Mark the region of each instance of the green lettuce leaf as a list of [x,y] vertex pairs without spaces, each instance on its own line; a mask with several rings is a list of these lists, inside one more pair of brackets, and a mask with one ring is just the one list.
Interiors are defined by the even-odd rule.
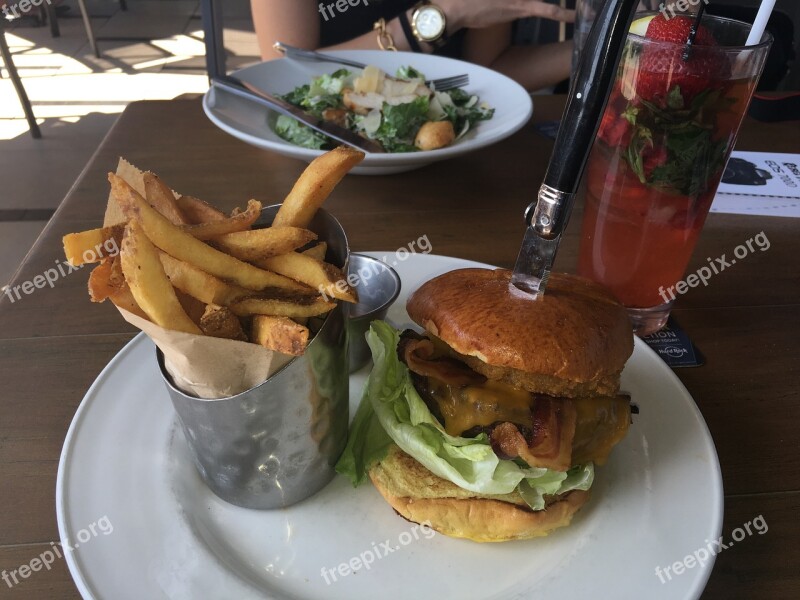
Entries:
[[420,127],[428,120],[429,98],[424,96],[407,103],[397,105],[383,104],[381,124],[378,128],[374,136],[384,147],[388,152],[406,152],[416,150],[414,146],[414,139]]
[[561,494],[574,490],[587,490],[591,487],[594,477],[594,467],[592,463],[574,467],[566,472],[561,472],[545,469],[546,473],[539,476],[529,477],[523,480],[519,486],[520,495],[533,510],[543,510],[545,506],[545,495]]
[[355,488],[365,481],[369,466],[384,458],[389,447],[393,442],[380,424],[375,415],[371,402],[367,399],[366,390],[351,425],[346,447],[335,467],[337,472],[349,478]]
[[310,87],[307,83],[306,85],[300,86],[296,88],[287,94],[283,95],[282,98],[288,102],[301,108],[308,97]]
[[317,116],[321,116],[322,112],[329,108],[339,108],[343,107],[342,92],[352,74],[347,69],[341,69],[331,74],[324,74],[313,79],[311,83],[301,86],[282,96],[284,100]]
[[470,94],[459,88],[438,93],[446,118],[451,121],[457,134],[468,131],[481,121],[490,120],[494,115],[494,109],[480,102],[478,97]]
[[292,118],[281,114],[276,120],[275,131],[279,136],[289,142],[305,148],[316,149],[327,149],[333,146],[329,139]]
[[347,79],[351,73],[345,69],[340,69],[331,74],[324,74],[313,79],[308,93],[309,97],[341,94],[342,90]]
[[336,467],[338,472],[348,476],[355,486],[364,481],[368,468],[383,457],[392,441],[435,474],[465,489],[482,494],[509,494],[525,482],[523,498],[536,510],[544,508],[543,494],[563,493],[567,486],[591,485],[592,465],[577,467],[567,472],[521,466],[510,460],[501,460],[492,449],[487,435],[482,434],[474,438],[453,437],[447,434],[415,390],[407,368],[398,358],[396,350],[400,333],[384,322],[374,321],[366,337],[373,354],[374,367],[367,382],[362,400],[353,422],[347,446]]
[[418,70],[411,66],[403,66],[398,68],[396,72],[396,76],[397,78],[410,80],[414,79],[425,80],[425,76]]

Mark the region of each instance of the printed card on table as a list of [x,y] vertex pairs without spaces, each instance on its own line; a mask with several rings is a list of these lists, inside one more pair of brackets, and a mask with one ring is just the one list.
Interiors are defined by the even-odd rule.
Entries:
[[726,169],[710,212],[736,214],[745,214],[767,216],[800,217],[800,154],[763,153],[759,152],[733,152]]

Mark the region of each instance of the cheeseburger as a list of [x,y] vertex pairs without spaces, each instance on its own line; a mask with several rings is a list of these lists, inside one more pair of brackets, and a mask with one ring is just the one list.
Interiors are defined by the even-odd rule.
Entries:
[[368,476],[389,504],[408,521],[424,522],[445,535],[487,543],[541,536],[570,523],[572,516],[588,501],[596,465],[603,465],[613,447],[626,435],[631,419],[630,398],[619,393],[620,373],[633,348],[633,333],[625,310],[603,287],[574,275],[552,274],[545,294],[537,300],[513,287],[508,270],[462,269],[444,274],[422,285],[407,302],[408,314],[425,332],[399,332],[384,322],[375,321],[367,337],[375,360],[346,449],[336,468],[358,485]]

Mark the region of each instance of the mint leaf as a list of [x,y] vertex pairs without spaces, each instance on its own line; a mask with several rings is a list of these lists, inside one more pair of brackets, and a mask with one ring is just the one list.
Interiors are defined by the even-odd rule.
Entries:
[[669,155],[667,162],[653,170],[650,183],[660,188],[671,189],[688,196],[695,196],[708,190],[710,180],[721,170],[727,147],[727,140],[713,142],[711,130],[696,124],[694,126],[671,132],[666,134],[665,142]]
[[[638,107],[630,103],[621,115],[636,128],[624,156],[631,169],[643,183],[674,193],[693,196],[706,192],[724,165],[724,158],[728,149],[726,140],[714,141],[713,135],[719,115],[730,108],[735,100],[723,96],[722,90],[710,88],[702,91],[686,106],[679,86],[673,86],[666,99],[666,105],[661,107],[640,98]],[[643,151],[655,145],[664,148],[666,155],[666,162],[653,168],[651,173],[645,173]]]
[[684,100],[679,86],[675,85],[670,91],[667,97],[667,107],[674,110],[680,110],[684,108]]
[[638,113],[639,113],[639,109],[634,106],[629,104],[625,111],[620,115],[627,120],[631,125],[636,125]]
[[626,159],[631,168],[639,179],[641,183],[646,183],[647,181],[644,169],[643,153],[646,148],[653,146],[652,131],[646,127],[639,125],[635,130],[630,143],[626,151]]

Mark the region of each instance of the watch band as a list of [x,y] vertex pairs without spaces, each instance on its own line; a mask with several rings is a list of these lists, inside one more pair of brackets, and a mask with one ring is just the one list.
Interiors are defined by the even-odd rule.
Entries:
[[400,13],[399,18],[404,34],[412,51],[416,53],[422,53],[423,51],[416,36],[414,34],[406,12],[405,10]]

